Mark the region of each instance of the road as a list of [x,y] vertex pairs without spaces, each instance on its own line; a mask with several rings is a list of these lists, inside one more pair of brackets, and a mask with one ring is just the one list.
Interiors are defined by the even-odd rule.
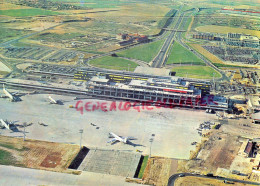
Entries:
[[[189,50],[198,57],[206,63],[204,64],[206,64],[211,67],[222,75],[222,77],[218,80],[225,80],[229,81],[229,79],[222,70],[221,70],[214,65],[205,57],[195,50],[191,49],[187,44],[183,42],[182,37],[182,33],[180,32],[179,31],[176,35],[176,41],[177,41],[185,48]],[[186,19],[185,22],[184,20],[182,26],[184,26],[187,20],[187,18],[187,17],[183,18]]]
[[168,186],[174,186],[174,182],[181,176],[179,175],[187,176],[191,176],[196,177],[205,178],[214,179],[221,180],[225,181],[224,180],[236,182],[241,183],[255,185],[260,185],[260,183],[253,182],[240,180],[228,178],[220,177],[212,177],[201,175],[197,175],[189,173],[177,173],[179,174],[175,174],[170,177],[168,182]]
[[184,13],[182,13],[179,18],[176,24],[168,37],[164,43],[160,51],[156,57],[154,59],[151,66],[155,68],[159,68],[163,66],[165,61],[166,55],[169,48],[173,42],[174,37],[177,32],[177,30],[179,27],[183,19]]
[[1,177],[0,181],[0,185],[113,185],[120,186],[137,185],[137,184],[125,182],[125,178],[124,177],[109,175],[87,172],[83,172],[79,175],[68,174],[48,171],[17,167],[0,165],[0,173]]
[[177,41],[185,48],[189,50],[195,55],[201,59],[209,66],[211,67],[222,75],[223,76],[219,79],[217,80],[225,80],[229,81],[229,79],[222,70],[221,70],[214,65],[205,57],[198,52],[190,48],[187,44],[183,42],[182,37],[182,32],[176,32],[177,28],[178,30],[182,30],[185,28],[182,28],[186,25],[187,19],[189,17],[185,16],[186,12],[183,12],[180,17],[173,30],[167,39],[159,53],[156,57],[154,61],[152,66],[158,68],[162,67],[165,63],[167,59],[167,52],[169,48],[173,45],[174,41],[172,41],[176,33],[176,41]]

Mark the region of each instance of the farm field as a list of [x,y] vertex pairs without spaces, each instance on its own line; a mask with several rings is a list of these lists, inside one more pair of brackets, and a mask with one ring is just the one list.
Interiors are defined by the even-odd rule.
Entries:
[[118,53],[119,56],[122,56],[130,58],[137,59],[147,62],[150,62],[158,53],[164,42],[164,40],[160,40],[155,42],[154,42],[135,47]]
[[32,32],[33,31],[23,30],[9,28],[5,28],[4,26],[5,24],[0,23],[0,43],[13,39],[20,37],[20,36],[28,34]]
[[220,0],[220,1],[215,0],[213,1],[209,1],[214,4],[218,4],[226,6],[240,6],[242,2],[243,5],[254,6],[255,6],[255,5],[254,1],[244,1],[246,0],[233,1],[229,2],[231,1]]
[[57,15],[62,13],[60,13],[48,10],[38,9],[34,8],[30,8],[28,9],[14,9],[4,10],[0,10],[0,15],[3,15],[15,17],[22,17],[31,16],[48,15]]
[[234,28],[226,26],[209,25],[204,25],[206,26],[200,26],[195,29],[196,30],[200,32],[206,32],[217,33],[226,34],[230,32],[233,33],[240,33],[249,34],[255,36],[260,37],[260,31],[254,30],[245,29],[239,28]]
[[[3,16],[8,15],[10,20],[1,23],[1,32],[5,34],[0,37],[0,41],[3,42],[17,38],[33,31],[43,31],[38,34],[23,40],[26,43],[33,43],[39,45],[52,46],[57,46],[61,48],[73,48],[80,51],[96,51],[93,53],[104,52],[108,52],[115,49],[118,49],[117,43],[120,41],[115,38],[119,33],[142,34],[152,35],[159,33],[160,29],[158,25],[166,14],[170,11],[170,8],[164,5],[158,4],[151,4],[147,8],[147,4],[142,2],[135,3],[137,2],[109,1],[99,1],[97,2],[92,0],[84,2],[78,0],[65,2],[84,6],[87,5],[96,6],[97,9],[93,10],[75,10],[75,13],[71,10],[61,10],[57,11],[34,8],[23,6],[19,10],[19,6],[14,4],[9,3],[4,7],[0,7],[0,14]],[[46,16],[45,18],[44,15],[57,15],[55,16]],[[33,16],[43,16],[36,18]],[[116,6],[115,8],[111,8],[111,6]]]
[[129,70],[132,71],[139,65],[131,61],[117,57],[106,56],[104,57],[98,58],[90,61],[89,63],[94,66],[96,67],[109,69],[120,70],[128,70],[128,64],[130,64],[129,66]]
[[42,141],[26,139],[24,142],[22,138],[17,138],[2,136],[0,136],[0,164],[9,165],[19,166],[23,167],[54,171],[63,172],[73,172],[66,170],[70,163],[79,151],[79,146],[75,145],[64,144]]
[[[59,44],[66,48],[75,47],[71,45],[76,42],[77,46],[76,49],[83,51],[90,51],[107,52],[118,48],[117,43],[120,41],[116,39],[117,35],[121,33],[140,34],[157,34],[160,30],[157,25],[163,17],[170,9],[164,6],[158,6],[152,5],[148,7],[144,4],[137,4],[135,7],[131,4],[126,6],[122,6],[120,9],[112,11],[108,11],[93,13],[88,13],[88,11],[80,13],[80,15],[71,15],[66,17],[66,19],[71,20],[81,20],[79,21],[64,23],[49,30],[38,34],[30,38],[32,40],[42,40],[45,45],[52,46],[55,44]],[[84,20],[85,16],[91,19],[89,20]],[[142,10],[146,7],[146,11]]]
[[176,76],[185,77],[186,77],[186,75],[190,78],[207,79],[212,79],[213,77],[213,73],[215,73],[214,78],[220,78],[221,76],[220,74],[210,67],[206,66],[178,66],[173,68],[172,71],[176,72]]
[[[83,2],[79,0],[70,1],[70,0],[69,1],[65,0],[66,1],[62,1],[64,2],[68,4],[69,4],[85,7],[96,9],[97,8],[118,8],[120,6],[129,4],[134,3],[136,2],[132,2],[116,1],[109,1],[111,0],[107,1],[101,0],[102,1],[88,0]],[[58,0],[54,0],[52,1],[56,1]]]
[[[160,33],[160,28],[158,28],[158,26],[163,18],[170,10],[170,8],[166,6],[160,5],[150,4],[148,8],[146,4],[139,4],[132,4],[121,6],[119,10],[100,13],[91,14],[87,14],[88,17],[92,17],[104,22],[108,22],[122,24],[122,26],[124,26],[125,31],[117,32],[120,33],[124,33],[129,32],[128,29],[132,27],[136,27],[135,31],[131,31],[134,33],[151,35]],[[115,27],[114,27],[110,29],[115,29]]]
[[30,7],[18,5],[12,4],[7,2],[1,1],[0,4],[0,10],[4,10],[17,9],[26,9],[30,8]]
[[190,64],[201,65],[205,65],[205,63],[199,58],[194,54],[193,53],[182,46],[176,41],[175,41],[171,50],[171,52],[168,59],[167,64]]

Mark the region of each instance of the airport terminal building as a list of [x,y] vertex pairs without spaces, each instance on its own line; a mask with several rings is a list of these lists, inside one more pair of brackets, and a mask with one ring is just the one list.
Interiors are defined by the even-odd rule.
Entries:
[[145,75],[134,73],[130,74],[117,74],[109,72],[97,72],[81,71],[74,75],[74,79],[86,80],[86,89],[88,94],[96,97],[128,101],[141,102],[147,102],[167,106],[189,107],[196,108],[209,108],[219,110],[228,110],[228,101],[226,98],[218,96],[210,95],[210,89],[211,85],[210,82],[190,79],[186,79],[178,77]]

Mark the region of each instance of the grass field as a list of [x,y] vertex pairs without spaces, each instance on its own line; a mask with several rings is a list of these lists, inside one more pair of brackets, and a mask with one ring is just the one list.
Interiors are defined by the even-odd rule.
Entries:
[[122,5],[128,4],[127,2],[117,1],[91,1],[93,0],[89,1],[89,0],[87,1],[82,2],[84,3],[78,3],[81,1],[70,3],[68,4],[70,4],[78,6],[86,7],[91,8],[117,8]]
[[[189,32],[191,23],[193,20],[193,15],[192,17],[193,14],[192,13],[188,13],[187,15],[187,13],[184,15],[188,17],[184,19],[183,19],[181,28],[178,29],[183,30],[185,30]],[[187,33],[188,32],[183,32],[182,34],[181,32],[182,38],[185,38],[185,36]]]
[[12,156],[11,153],[8,152],[4,150],[0,149],[0,164],[3,165],[15,165],[15,160]]
[[144,44],[140,46],[135,47],[118,53],[119,56],[122,56],[130,58],[138,59],[146,62],[150,62],[158,53],[164,42],[164,40],[159,40],[161,41],[151,42],[153,43]]
[[[212,79],[214,75],[214,79],[215,78],[220,78],[221,76],[220,74],[210,67],[206,66],[180,66],[172,69],[172,71],[176,72],[176,76],[182,77],[186,77],[186,74],[188,78],[208,79]],[[216,74],[213,75],[213,73],[214,73]]]
[[34,39],[39,40],[45,40],[50,41],[57,42],[61,40],[71,40],[76,38],[83,37],[84,35],[80,33],[62,33],[64,34],[51,33],[47,32],[47,33],[40,34],[34,37]]
[[48,10],[39,9],[33,8],[29,8],[31,9],[14,9],[4,10],[0,10],[0,15],[3,15],[15,17],[24,17],[29,16],[46,15],[57,15],[62,13],[60,13]]
[[194,16],[192,16],[191,18],[190,16],[190,21],[187,23],[189,23],[187,27],[187,32],[186,33],[182,33],[182,37],[183,36],[186,38],[187,35],[190,31],[193,24],[194,18]]
[[128,64],[130,64],[129,66],[129,70],[132,71],[139,65],[131,61],[117,57],[106,56],[104,57],[95,59],[90,61],[89,63],[94,66],[96,67],[109,69],[120,70],[128,70]]
[[185,48],[177,42],[175,41],[171,50],[171,52],[168,59],[167,64],[192,64],[201,65],[205,65],[205,63],[199,58],[190,51]]
[[164,18],[159,21],[157,27],[161,29],[162,28],[164,27],[167,22],[167,21],[169,18],[170,17],[174,14],[175,14],[177,10],[171,9],[173,10],[171,10],[166,14]]
[[226,6],[238,6],[242,4],[244,5],[255,6],[256,4],[256,2],[252,1],[253,2],[244,1],[240,2],[242,1],[224,1],[226,0],[218,1],[215,0],[211,1],[211,3],[216,4],[218,4]]
[[31,8],[26,6],[17,5],[10,3],[7,2],[3,0],[2,1],[1,0],[2,4],[0,4],[0,10],[4,10],[15,9],[26,9]]
[[260,38],[260,31],[246,29],[238,28],[234,28],[226,26],[209,25],[205,25],[207,26],[200,26],[196,28],[197,31],[202,32],[220,33],[225,34],[230,33],[228,32],[235,33],[241,33],[248,34],[256,36]]
[[138,178],[142,179],[144,172],[145,169],[147,165],[148,159],[149,156],[144,156],[143,162],[142,163],[141,168],[138,175]]
[[0,43],[5,42],[9,40],[14,39],[22,35],[28,34],[32,32],[27,30],[22,30],[7,28],[4,27],[4,24],[0,24]]

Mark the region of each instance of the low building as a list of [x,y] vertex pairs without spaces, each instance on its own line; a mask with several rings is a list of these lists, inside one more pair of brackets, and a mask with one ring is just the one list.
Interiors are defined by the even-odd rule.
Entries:
[[134,43],[134,40],[125,40],[127,41],[122,41],[117,44],[120,46],[124,46],[129,45]]
[[144,35],[134,34],[118,34],[116,38],[119,40],[123,40],[124,41],[120,41],[118,44],[118,45],[123,46],[125,46],[131,44],[135,42],[142,43],[148,42],[150,41],[148,37],[149,36]]
[[129,34],[121,34],[121,33],[117,35],[116,38],[116,39],[121,40],[126,40],[126,39],[128,35]]
[[195,33],[197,34],[193,34],[193,38],[196,39],[211,40],[209,41],[215,40],[215,38],[213,34],[209,33]]
[[249,156],[250,158],[251,153],[252,155],[253,149],[253,142],[252,141],[248,141],[248,142],[244,151],[244,152],[248,158]]
[[259,48],[260,44],[259,43],[259,38],[255,36],[247,35],[239,33],[228,33],[226,39],[225,37],[225,41],[227,45],[243,47],[258,48]]

